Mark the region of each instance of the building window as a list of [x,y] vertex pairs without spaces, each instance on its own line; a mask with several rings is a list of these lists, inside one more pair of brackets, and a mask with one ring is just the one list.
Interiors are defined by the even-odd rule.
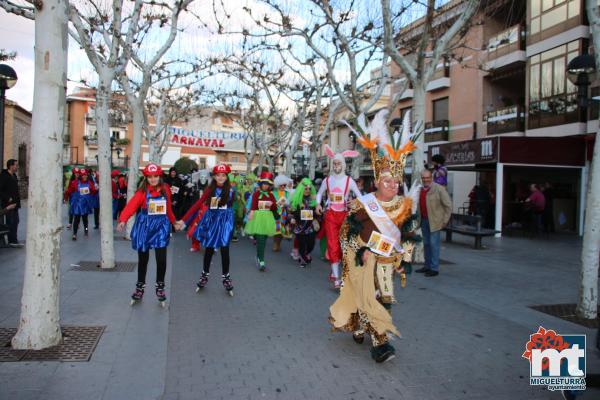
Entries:
[[579,16],[581,11],[581,0],[530,0],[530,34],[534,35],[564,22],[568,20]]
[[449,119],[448,107],[449,103],[449,99],[450,98],[446,97],[441,99],[435,100],[433,102],[433,121],[444,121]]
[[237,156],[231,156],[231,160],[230,161],[234,163],[238,163],[239,161],[239,157]]
[[400,111],[400,117],[403,122],[405,116],[408,112],[412,110],[412,107],[405,107],[407,108],[402,108]]
[[121,132],[119,131],[112,131],[111,133],[111,137],[112,137],[117,140],[121,139]]
[[206,169],[206,159],[201,157],[201,158],[198,159],[198,165],[199,169]]
[[577,118],[577,104],[576,100],[577,87],[566,78],[566,64],[581,53],[580,48],[584,43],[578,41],[574,41],[531,57],[529,61],[529,112],[528,125],[529,129],[575,122]]

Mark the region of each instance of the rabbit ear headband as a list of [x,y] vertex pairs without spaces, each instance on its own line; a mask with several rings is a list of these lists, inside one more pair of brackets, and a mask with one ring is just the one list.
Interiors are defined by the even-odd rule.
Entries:
[[333,159],[339,156],[341,156],[341,158],[354,158],[359,156],[359,152],[354,150],[347,150],[340,153],[336,153],[332,150],[330,146],[326,144],[325,147],[325,152],[327,156],[331,159]]

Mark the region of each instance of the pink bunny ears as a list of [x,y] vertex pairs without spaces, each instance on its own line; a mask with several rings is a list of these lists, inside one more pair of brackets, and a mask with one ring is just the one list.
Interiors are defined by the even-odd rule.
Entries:
[[[339,154],[345,158],[354,158],[359,156],[359,152],[354,150],[347,150]],[[334,158],[336,154],[334,152],[330,147],[330,146],[326,144],[325,147],[325,152],[328,157],[332,159]]]

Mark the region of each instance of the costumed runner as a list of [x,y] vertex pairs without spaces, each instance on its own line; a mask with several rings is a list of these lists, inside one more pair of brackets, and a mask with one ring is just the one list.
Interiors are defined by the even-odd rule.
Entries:
[[204,191],[200,198],[187,212],[181,220],[177,222],[176,228],[182,229],[194,219],[195,215],[204,207],[206,208],[202,218],[195,229],[194,236],[205,249],[203,268],[200,279],[197,284],[197,292],[207,285],[210,273],[210,266],[215,250],[220,248],[222,264],[222,283],[226,291],[233,297],[233,287],[229,271],[230,261],[229,248],[234,229],[234,214],[233,207],[236,194],[227,175],[231,172],[229,165],[219,164],[213,168],[214,177],[210,185]]
[[99,174],[97,170],[96,171],[90,170],[90,177],[96,189],[95,193],[89,198],[90,204],[93,211],[94,221],[94,228],[95,230],[99,229],[99,214],[100,210],[99,189]]
[[[200,242],[195,238],[194,233],[198,224],[208,207],[203,205],[199,211],[196,217],[193,222],[189,226],[186,235],[192,241],[192,245],[189,252],[197,252],[201,250]],[[204,191],[209,184],[211,180],[209,170],[204,169],[197,172],[198,174],[198,180],[196,183],[200,196],[204,193]]]
[[[68,224],[66,228],[68,230],[72,229],[73,217],[74,217],[72,212],[73,208],[74,193],[69,197],[68,202],[68,211],[69,215]],[[69,179],[64,188],[65,193],[67,189],[68,189],[72,182],[79,179],[79,168],[77,167],[72,167],[71,172]]]
[[77,241],[77,233],[80,221],[83,221],[84,231],[84,235],[88,237],[88,215],[93,212],[91,197],[95,194],[97,189],[93,182],[89,178],[89,172],[83,168],[79,170],[79,179],[72,180],[64,195],[65,201],[66,203],[68,201],[71,207],[70,210],[74,217],[72,241]]
[[[369,129],[362,129],[357,135],[359,143],[370,150],[377,191],[358,198],[352,202],[349,214],[340,231],[343,253],[343,284],[338,299],[330,308],[330,321],[335,330],[352,332],[354,340],[359,344],[363,342],[366,333],[371,337],[371,356],[377,362],[383,362],[394,358],[395,349],[389,342],[389,335],[401,335],[392,320],[391,307],[394,302],[394,272],[400,273],[403,287],[409,267],[404,265],[403,261],[410,262],[414,245],[414,231],[417,227],[416,208],[419,186],[414,187],[406,197],[398,195],[403,176],[404,165],[408,156],[415,148],[407,128],[405,134],[394,133],[390,139],[385,124],[387,110],[383,110],[376,115],[373,123]],[[376,151],[379,143],[380,152]],[[384,128],[376,129],[382,124]]]
[[131,305],[141,300],[144,293],[146,275],[150,249],[154,249],[157,267],[155,293],[160,303],[163,307],[166,301],[165,278],[167,263],[167,248],[170,239],[171,225],[175,223],[175,217],[172,210],[170,187],[162,181],[163,172],[160,166],[150,163],[143,170],[143,178],[138,189],[134,195],[128,202],[119,217],[119,222],[117,226],[117,231],[123,231],[128,220],[136,212],[136,217],[131,233],[132,248],[138,252],[138,278],[135,291],[131,297]]
[[328,145],[325,145],[325,150],[328,157],[332,159],[330,175],[324,179],[318,191],[316,200],[317,204],[316,212],[320,216],[323,211],[321,205],[324,194],[327,198],[323,224],[327,241],[327,248],[326,257],[331,266],[330,281],[332,281],[335,289],[337,289],[341,286],[340,265],[342,255],[339,238],[339,232],[342,224],[347,214],[347,204],[351,191],[356,197],[360,196],[360,192],[355,181],[350,177],[345,174],[346,166],[345,157],[356,157],[360,154],[352,149],[341,153],[334,153]]
[[232,242],[238,242],[239,238],[238,237],[239,232],[243,229],[244,211],[243,193],[244,177],[230,173],[228,174],[231,185],[235,192],[234,200],[233,204],[234,222],[234,228],[233,233]]
[[276,221],[276,233],[273,239],[273,252],[279,252],[281,249],[281,243],[283,238],[290,238],[288,216],[289,194],[287,190],[287,186],[291,180],[286,175],[278,175],[274,180],[274,189],[273,194],[277,203],[277,208],[279,217]]
[[309,178],[304,178],[298,185],[293,195],[290,208],[292,216],[291,222],[296,239],[298,243],[298,255],[301,268],[310,267],[312,260],[311,254],[314,248],[315,242],[315,237],[320,228],[316,213],[316,189]]
[[277,204],[274,196],[271,190],[273,183],[273,174],[268,172],[262,172],[258,181],[259,188],[254,193],[251,198],[251,205],[247,223],[245,227],[246,233],[254,237],[256,241],[257,256],[256,265],[262,273],[266,269],[264,257],[267,237],[274,236],[276,232]]

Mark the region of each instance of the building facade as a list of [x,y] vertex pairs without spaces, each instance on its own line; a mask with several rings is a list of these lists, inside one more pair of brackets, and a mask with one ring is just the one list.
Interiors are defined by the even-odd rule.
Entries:
[[10,159],[16,159],[18,162],[18,171],[20,187],[20,194],[23,199],[27,197],[27,186],[29,173],[31,142],[31,133],[32,113],[10,100],[6,100],[5,104],[4,135],[4,152],[3,157],[4,163],[1,167],[2,169],[6,168],[6,162]]
[[[589,51],[591,35],[583,0],[513,0],[483,2],[479,12],[472,20],[477,22],[470,27],[462,45],[452,50],[452,57],[447,57],[438,66],[434,77],[427,87],[426,110],[425,151],[428,158],[435,154],[443,155],[451,172],[448,189],[453,198],[455,213],[468,208],[470,190],[476,185],[482,185],[490,190],[494,203],[490,212],[494,226],[499,232],[521,223],[523,212],[521,200],[526,197],[529,183],[551,184],[554,197],[551,204],[556,230],[582,233],[586,191],[591,148],[598,125],[598,106],[583,108],[577,102],[577,87],[567,79],[566,69],[570,60]],[[412,90],[408,88],[395,112],[398,117],[412,108]],[[397,78],[391,92],[397,93],[404,79],[401,69],[392,64],[392,74]],[[450,13],[462,6],[462,1],[453,1],[443,10]],[[600,94],[597,82],[590,90],[591,97]]]

